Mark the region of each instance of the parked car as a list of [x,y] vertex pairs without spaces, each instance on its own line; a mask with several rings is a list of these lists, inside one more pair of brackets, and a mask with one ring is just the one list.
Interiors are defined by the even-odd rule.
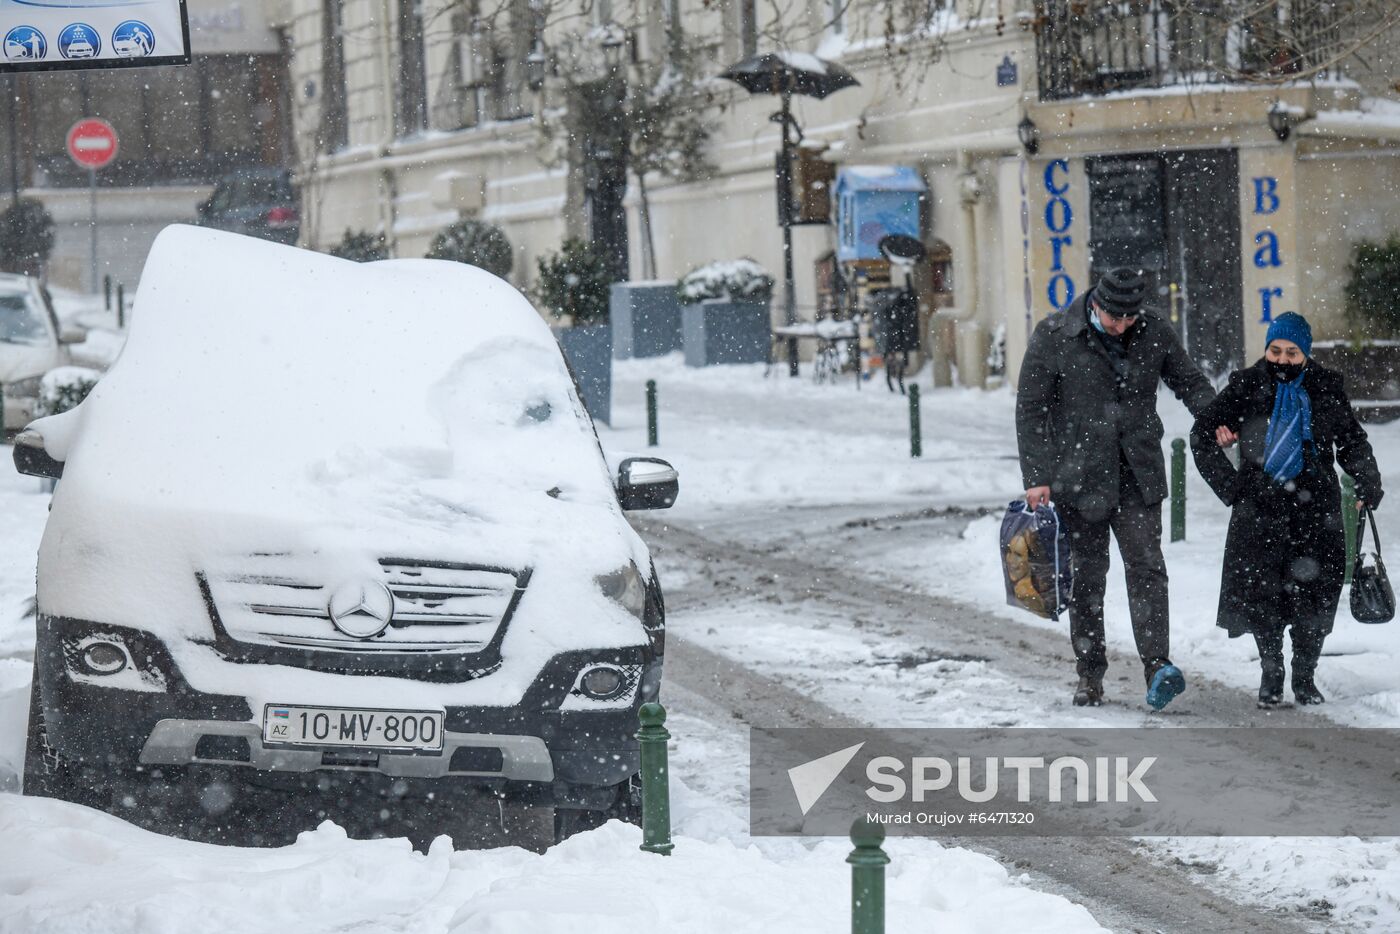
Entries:
[[297,195],[289,170],[275,168],[249,168],[219,178],[209,199],[197,205],[197,221],[199,225],[293,245],[297,242],[300,230],[300,220]]
[[80,405],[36,422],[16,438],[14,460],[21,473],[60,479],[39,552],[36,647],[23,791],[101,807],[157,829],[237,842],[278,843],[330,816],[356,835],[407,834],[421,842],[450,831],[459,844],[540,846],[611,816],[636,816],[638,708],[659,695],[664,647],[664,604],[647,548],[625,519],[624,510],[668,507],[678,495],[676,471],[656,458],[626,458],[612,474],[551,331],[518,290],[477,267],[432,259],[358,263],[222,232],[175,226],[160,234],[147,260],[124,353]]
[[4,398],[4,426],[7,431],[13,431],[25,425],[33,416],[44,374],[50,370],[71,363],[68,345],[85,341],[86,333],[81,327],[60,325],[48,295],[37,279],[21,275],[0,273],[0,384]]

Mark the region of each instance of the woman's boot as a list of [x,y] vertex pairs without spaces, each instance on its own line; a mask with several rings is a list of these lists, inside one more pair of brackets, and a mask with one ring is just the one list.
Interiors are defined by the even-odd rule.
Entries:
[[1301,629],[1295,625],[1291,631],[1293,650],[1292,688],[1296,701],[1300,705],[1315,705],[1324,703],[1325,699],[1315,684],[1314,675],[1321,652],[1325,634],[1309,629]]
[[1258,706],[1262,709],[1270,709],[1282,704],[1285,672],[1282,641],[1283,635],[1281,630],[1262,633],[1256,631],[1254,635],[1259,650],[1261,667],[1261,680],[1258,696]]

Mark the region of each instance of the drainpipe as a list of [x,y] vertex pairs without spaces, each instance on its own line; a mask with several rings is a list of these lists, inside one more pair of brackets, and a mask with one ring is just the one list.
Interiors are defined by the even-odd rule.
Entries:
[[959,149],[957,158],[959,193],[963,220],[961,234],[954,253],[955,261],[961,255],[962,263],[956,266],[955,289],[959,299],[955,307],[936,310],[931,328],[934,346],[933,373],[935,385],[951,385],[951,364],[959,361],[959,381],[962,385],[982,387],[985,382],[985,349],[982,345],[984,330],[975,319],[980,303],[980,265],[978,253],[978,225],[977,208],[983,194],[974,166],[973,150]]
[[[379,45],[379,55],[383,89],[381,113],[382,131],[379,155],[381,159],[388,157],[395,138],[395,109],[394,105],[395,83],[393,79],[391,46],[394,40],[397,20],[394,0],[381,0],[381,20],[384,24]],[[385,167],[380,170],[380,186],[381,191],[380,218],[388,251],[391,257],[397,257],[397,240],[394,227],[396,209],[394,204],[397,188],[392,168]]]

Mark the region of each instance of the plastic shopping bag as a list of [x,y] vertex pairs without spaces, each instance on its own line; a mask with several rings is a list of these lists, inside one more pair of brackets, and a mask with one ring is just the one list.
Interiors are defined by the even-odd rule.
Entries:
[[1024,500],[1016,500],[1009,504],[1001,526],[1000,549],[1008,604],[1024,608],[1042,617],[1056,620],[1068,604],[1071,586],[1070,553],[1069,539],[1053,506],[1041,506],[1031,511]]

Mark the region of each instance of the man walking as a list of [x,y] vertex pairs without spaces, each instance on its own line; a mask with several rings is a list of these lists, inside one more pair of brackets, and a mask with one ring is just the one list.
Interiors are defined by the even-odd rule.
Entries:
[[1071,540],[1073,581],[1069,615],[1079,683],[1072,699],[1076,706],[1101,705],[1106,659],[1103,610],[1111,532],[1117,541],[1125,569],[1131,621],[1148,688],[1146,701],[1159,710],[1185,689],[1185,678],[1169,657],[1168,579],[1161,549],[1161,504],[1168,492],[1162,447],[1163,427],[1156,410],[1158,384],[1163,380],[1195,416],[1215,398],[1213,388],[1187,355],[1169,324],[1141,310],[1147,284],[1139,271],[1116,267],[1065,309],[1044,319],[1033,332],[1020,374],[1017,401],[1017,435],[1026,500],[1032,508],[1054,499]]

